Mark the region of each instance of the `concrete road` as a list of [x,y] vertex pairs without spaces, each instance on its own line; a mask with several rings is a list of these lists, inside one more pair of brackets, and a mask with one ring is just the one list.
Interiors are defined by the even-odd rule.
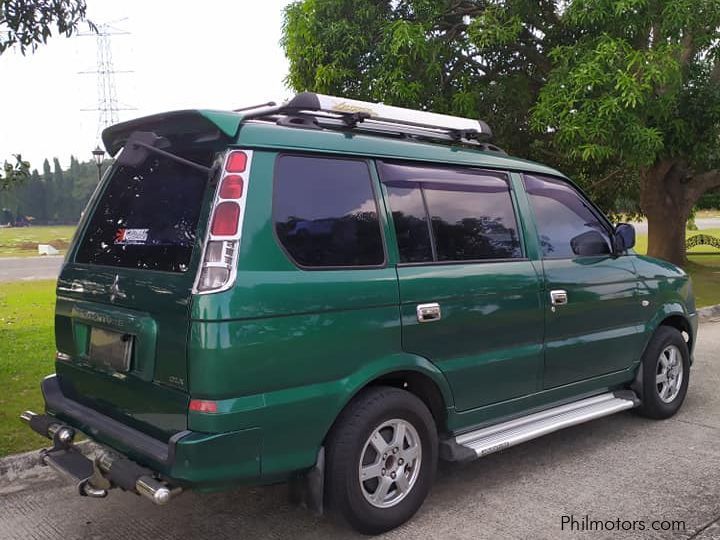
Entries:
[[63,260],[63,256],[47,256],[41,257],[22,257],[0,258],[0,282],[7,281],[19,281],[41,279],[55,279],[59,274]]
[[[720,539],[720,358],[720,322],[702,325],[689,394],[681,413],[667,421],[650,421],[627,412],[561,431],[463,466],[443,464],[430,497],[413,521],[383,537],[391,539],[462,539],[669,538]],[[199,495],[188,492],[166,507],[155,507],[137,496],[116,491],[104,500],[79,498],[71,488],[46,471],[12,484],[0,482],[0,538],[125,539],[204,538],[221,539],[319,539],[358,538],[355,534],[325,518],[317,518],[287,503],[285,487],[244,488],[223,494]],[[624,520],[629,531],[578,532],[560,528],[563,517],[572,515],[580,527],[586,515],[591,520]],[[683,521],[680,532],[651,531],[654,520]]]

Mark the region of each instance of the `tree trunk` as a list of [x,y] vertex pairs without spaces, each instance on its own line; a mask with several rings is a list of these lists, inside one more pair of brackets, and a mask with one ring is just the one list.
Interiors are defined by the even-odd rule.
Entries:
[[679,164],[668,161],[661,161],[642,173],[640,194],[641,208],[648,220],[648,255],[665,260],[681,266],[686,263],[685,234],[686,224],[696,199],[690,201],[686,172]]
[[687,262],[685,245],[686,223],[695,204],[705,192],[720,185],[720,169],[710,170],[696,175],[692,174],[682,161],[661,160],[641,173],[640,192],[640,206],[648,221],[648,255],[669,261],[681,266]]
[[645,211],[648,223],[648,255],[671,262],[682,267],[687,262],[685,244],[687,216],[678,215],[673,207],[652,207]]

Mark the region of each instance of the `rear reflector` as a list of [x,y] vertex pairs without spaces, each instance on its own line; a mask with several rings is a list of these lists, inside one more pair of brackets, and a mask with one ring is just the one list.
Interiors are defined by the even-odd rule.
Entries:
[[235,175],[229,175],[224,178],[221,185],[219,195],[223,199],[237,199],[241,198],[243,191],[243,180],[241,176]]
[[230,271],[228,268],[218,267],[207,267],[202,270],[198,286],[199,290],[211,290],[216,289],[224,285],[230,277]]
[[247,161],[247,156],[244,152],[240,151],[232,151],[228,157],[226,164],[226,171],[232,173],[240,173],[244,172],[246,167]]
[[240,214],[240,206],[234,202],[222,202],[217,205],[213,219],[211,230],[212,235],[217,236],[235,236],[238,230],[238,222]]
[[190,411],[205,413],[217,413],[217,403],[213,401],[191,399],[189,406]]

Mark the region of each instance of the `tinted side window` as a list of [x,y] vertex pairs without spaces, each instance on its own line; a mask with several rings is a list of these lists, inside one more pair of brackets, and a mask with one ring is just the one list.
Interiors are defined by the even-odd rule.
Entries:
[[611,245],[605,225],[576,190],[560,180],[532,175],[525,175],[524,179],[527,192],[534,212],[544,258],[568,258],[584,255],[605,255],[611,253]]
[[465,187],[443,186],[430,186],[425,191],[437,248],[437,260],[442,261],[452,261],[517,258],[521,257],[520,243],[509,189],[503,180],[499,180],[472,190]]
[[364,161],[309,157],[288,155],[279,157],[276,164],[273,213],[274,226],[280,241],[291,257],[301,266],[316,267],[374,266],[382,265],[385,259],[377,208],[368,167]]
[[393,217],[401,262],[419,262],[432,261],[433,257],[430,233],[428,226],[428,221],[423,201],[423,195],[417,184],[404,187],[400,186],[388,186],[389,202]]
[[[401,262],[453,261],[519,258],[522,253],[516,220],[508,183],[504,175],[469,169],[461,169],[387,163],[380,163],[382,181],[388,185],[389,202],[393,215]],[[429,212],[431,227],[427,227]]]

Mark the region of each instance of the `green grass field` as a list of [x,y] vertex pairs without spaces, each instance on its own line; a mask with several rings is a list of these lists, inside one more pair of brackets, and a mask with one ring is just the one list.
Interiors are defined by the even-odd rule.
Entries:
[[[54,281],[33,281],[35,282],[0,283],[0,390],[0,444],[0,456],[36,448],[48,442],[35,434],[17,419],[24,409],[42,410],[42,401],[39,390],[39,383],[44,376],[53,371],[54,340],[53,335]],[[691,252],[687,269],[692,276],[698,307],[720,303],[720,251],[707,247],[699,247]],[[37,227],[12,231],[38,242],[53,236],[71,238],[73,227]],[[647,240],[645,236],[638,235],[638,253],[646,250]],[[0,251],[8,240],[7,229],[0,229]],[[720,238],[720,230],[705,231]],[[699,250],[710,254],[697,254]]]
[[65,251],[75,231],[75,226],[39,226],[35,227],[22,227],[0,228],[0,257],[34,256],[38,254],[37,248],[38,244],[49,244],[56,248],[62,253]]
[[15,283],[0,283],[0,434],[0,456],[40,447],[49,441],[35,434],[19,420],[19,414],[27,409],[43,411],[43,404],[38,385],[42,378],[53,371],[54,343],[53,333],[54,281],[38,281]]

